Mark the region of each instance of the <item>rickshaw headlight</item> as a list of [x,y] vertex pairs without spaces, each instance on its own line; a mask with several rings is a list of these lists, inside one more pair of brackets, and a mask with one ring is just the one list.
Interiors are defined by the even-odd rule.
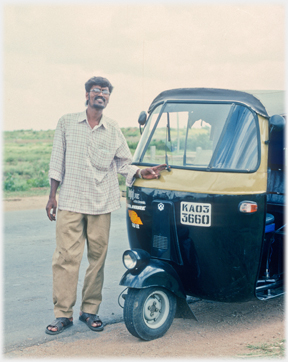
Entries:
[[135,267],[137,263],[137,258],[135,254],[130,250],[128,250],[124,252],[123,257],[123,263],[126,268],[130,270],[131,269],[135,268]]
[[150,254],[147,252],[141,249],[135,249],[131,250],[126,250],[123,254],[123,263],[125,267],[129,270],[134,269],[140,269],[146,266],[149,262],[150,258]]

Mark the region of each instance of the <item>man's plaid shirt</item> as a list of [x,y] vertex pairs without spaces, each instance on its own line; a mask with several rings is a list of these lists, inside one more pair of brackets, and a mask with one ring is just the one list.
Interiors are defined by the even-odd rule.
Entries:
[[80,113],[68,114],[60,118],[55,133],[50,165],[49,178],[59,181],[61,185],[58,204],[58,209],[88,214],[101,214],[110,212],[120,208],[120,197],[117,173],[119,173],[126,177],[126,184],[131,187],[135,179],[133,177],[138,169],[138,167],[131,165],[132,157],[126,141],[117,123],[108,118],[103,115],[99,125],[92,129],[87,121],[86,110]]

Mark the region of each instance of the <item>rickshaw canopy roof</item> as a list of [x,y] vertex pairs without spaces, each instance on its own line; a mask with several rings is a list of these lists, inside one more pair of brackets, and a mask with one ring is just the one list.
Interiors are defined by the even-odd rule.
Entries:
[[[172,89],[161,92],[153,101],[150,106],[148,111],[149,113],[153,110],[155,106],[166,101],[184,101],[217,102],[236,102],[247,106],[254,110],[256,113],[268,118],[277,112],[279,114],[284,113],[284,106],[278,103],[284,103],[284,91],[251,91],[250,93],[242,91],[224,89],[208,88],[180,88],[178,89]],[[254,93],[258,97],[264,99],[266,98],[266,102],[269,103],[269,114],[268,112],[260,100],[253,95]],[[279,101],[279,93],[281,93],[280,97]]]

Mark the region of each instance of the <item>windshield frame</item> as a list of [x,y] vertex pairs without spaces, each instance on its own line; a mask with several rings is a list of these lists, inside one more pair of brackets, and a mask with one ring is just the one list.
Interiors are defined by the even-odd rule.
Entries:
[[190,100],[168,99],[170,100],[161,101],[156,103],[149,113],[149,116],[145,125],[144,130],[151,117],[153,113],[156,108],[162,105],[157,118],[153,127],[146,141],[146,143],[137,161],[133,160],[132,164],[139,166],[145,166],[152,167],[158,164],[153,163],[141,162],[143,159],[156,129],[167,104],[170,103],[195,104],[230,104],[232,108],[232,106],[236,104],[248,108],[251,113],[252,113],[256,128],[257,138],[257,151],[258,157],[256,165],[254,169],[247,170],[243,169],[217,168],[211,167],[211,163],[214,158],[213,155],[209,163],[206,167],[192,166],[187,166],[169,165],[170,168],[181,169],[198,170],[196,171],[211,172],[248,173],[253,173],[257,171],[260,165],[261,161],[261,149],[260,130],[259,126],[258,117],[256,113],[252,108],[241,102],[233,101],[225,101]]

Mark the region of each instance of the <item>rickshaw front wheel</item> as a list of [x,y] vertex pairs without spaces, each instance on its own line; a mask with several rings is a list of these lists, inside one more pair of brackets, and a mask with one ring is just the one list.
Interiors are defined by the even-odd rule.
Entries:
[[163,288],[153,287],[141,289],[135,289],[129,288],[125,301],[124,308],[124,321],[128,330],[133,336],[138,337],[144,340],[152,340],[163,336],[170,327],[173,321],[176,310],[176,297],[169,291]]

